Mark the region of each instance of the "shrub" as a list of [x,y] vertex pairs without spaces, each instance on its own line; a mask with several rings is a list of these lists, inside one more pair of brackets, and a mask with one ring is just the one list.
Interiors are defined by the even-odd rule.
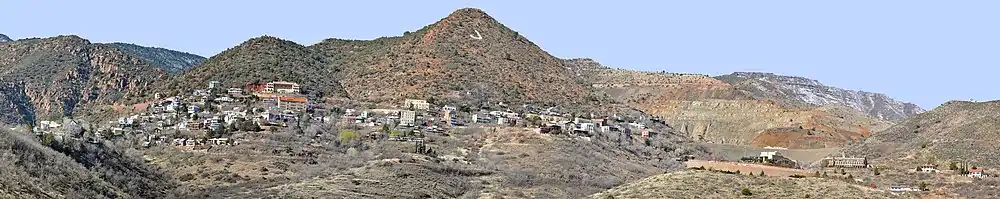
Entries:
[[356,131],[350,130],[343,130],[345,131],[341,131],[338,137],[341,142],[342,143],[346,143],[350,141],[358,138],[358,135]]
[[749,196],[753,195],[751,191],[747,188],[743,188],[743,190],[742,188],[740,192],[741,194],[741,195],[745,196]]

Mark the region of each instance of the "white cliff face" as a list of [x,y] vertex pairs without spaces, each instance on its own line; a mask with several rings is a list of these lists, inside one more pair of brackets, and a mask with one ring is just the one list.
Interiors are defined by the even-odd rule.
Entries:
[[742,90],[749,92],[756,98],[775,100],[794,105],[820,106],[832,104],[847,106],[867,114],[872,117],[884,120],[897,121],[926,111],[914,104],[897,101],[883,94],[843,89],[824,85],[818,81],[800,77],[775,75],[771,73],[738,72],[728,75],[715,77],[732,84]]

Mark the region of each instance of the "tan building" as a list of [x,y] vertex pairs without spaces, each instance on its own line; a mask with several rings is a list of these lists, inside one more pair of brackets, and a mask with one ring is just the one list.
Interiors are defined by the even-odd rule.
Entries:
[[299,93],[300,91],[300,85],[296,83],[279,81],[280,82],[270,82],[265,85],[264,92],[267,93]]

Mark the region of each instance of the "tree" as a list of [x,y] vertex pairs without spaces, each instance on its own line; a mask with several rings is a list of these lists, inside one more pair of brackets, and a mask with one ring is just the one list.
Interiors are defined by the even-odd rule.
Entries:
[[920,182],[919,185],[919,189],[922,191],[927,191],[928,189],[928,184],[925,182]]
[[958,168],[957,162],[950,162],[949,166],[949,170],[959,170],[959,166]]
[[842,175],[846,175],[846,171],[842,168],[840,172]]
[[759,174],[759,176],[765,176],[765,174],[763,170],[761,170]]
[[879,174],[880,176],[880,169],[878,168],[874,168],[873,171],[874,175],[878,176]]
[[821,175],[819,171],[816,171],[814,175],[814,177],[821,177]]
[[755,175],[751,172],[750,171],[749,176],[753,176]]
[[822,177],[825,177],[823,178],[828,177],[827,171],[826,173],[825,170],[822,174]]
[[745,196],[749,196],[753,195],[751,191],[747,188],[742,188],[744,189],[741,189],[740,193]]
[[346,143],[350,141],[358,138],[357,132],[352,130],[345,130],[341,131],[338,137],[341,142],[342,143]]
[[852,174],[849,174],[847,178],[849,179],[853,179],[854,178]]

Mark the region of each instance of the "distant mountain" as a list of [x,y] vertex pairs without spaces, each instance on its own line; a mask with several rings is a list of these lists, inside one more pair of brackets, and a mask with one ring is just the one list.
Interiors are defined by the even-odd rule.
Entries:
[[12,39],[7,36],[3,34],[0,34],[0,43],[9,42],[13,41]]
[[706,75],[662,72],[650,72],[606,67],[590,59],[571,59],[565,61],[567,66],[572,69],[577,80],[606,93],[619,102],[661,117],[676,130],[685,134],[692,139],[708,143],[762,147],[770,146],[797,149],[837,148],[856,142],[862,137],[888,127],[889,123],[868,117],[864,114],[854,110],[833,105],[823,106],[797,107],[778,104],[772,100],[758,99],[743,91],[739,87]]
[[25,39],[0,44],[0,69],[0,80],[7,85],[0,85],[0,110],[9,111],[18,115],[3,117],[7,120],[2,122],[31,123],[39,119],[52,119],[77,114],[77,109],[94,105],[127,104],[138,103],[151,96],[148,92],[151,87],[167,73],[163,70],[113,46],[102,44],[95,44],[76,36],[60,36],[43,39]]
[[820,106],[834,104],[850,107],[876,118],[884,120],[895,121],[900,120],[926,111],[914,104],[902,102],[891,98],[884,94],[861,91],[849,90],[823,85],[818,81],[800,77],[775,75],[771,73],[743,72],[737,72],[732,74],[714,77],[737,87],[737,89],[745,91],[757,99],[773,100],[788,105],[801,107],[810,106]]
[[586,87],[576,82],[561,60],[552,56],[521,35],[500,23],[479,9],[465,8],[454,12],[437,22],[414,32],[406,32],[403,36],[383,38],[367,41],[329,39],[309,47],[325,53],[339,70],[341,81],[351,98],[369,101],[399,103],[406,98],[420,98],[443,102],[470,103],[491,101],[512,104],[566,105],[579,104],[589,99]]
[[133,44],[121,43],[110,43],[110,45],[117,47],[123,51],[138,57],[153,65],[162,67],[167,71],[171,73],[176,73],[181,72],[201,63],[206,60],[206,58],[193,54],[155,47],[146,47]]
[[[963,163],[968,163],[972,166],[984,167],[990,169],[1000,168],[1000,160],[994,154],[1000,153],[1000,143],[996,142],[1000,137],[1000,101],[980,102],[950,101],[928,112],[916,115],[903,121],[883,132],[866,139],[860,145],[844,149],[846,155],[853,156],[867,157],[871,159],[872,164],[897,166],[901,168],[915,168],[918,164],[929,163],[936,163],[940,165],[947,165],[952,162]],[[946,166],[938,169],[946,169]]]
[[270,36],[264,36],[251,39],[210,58],[199,65],[191,68],[162,86],[162,90],[175,94],[179,92],[187,92],[193,89],[204,89],[210,81],[221,81],[225,86],[240,87],[247,83],[278,81],[284,81],[295,82],[303,85],[303,89],[312,92],[320,92],[327,96],[344,96],[344,91],[334,74],[334,68],[329,66],[327,59],[320,54],[293,42]]

